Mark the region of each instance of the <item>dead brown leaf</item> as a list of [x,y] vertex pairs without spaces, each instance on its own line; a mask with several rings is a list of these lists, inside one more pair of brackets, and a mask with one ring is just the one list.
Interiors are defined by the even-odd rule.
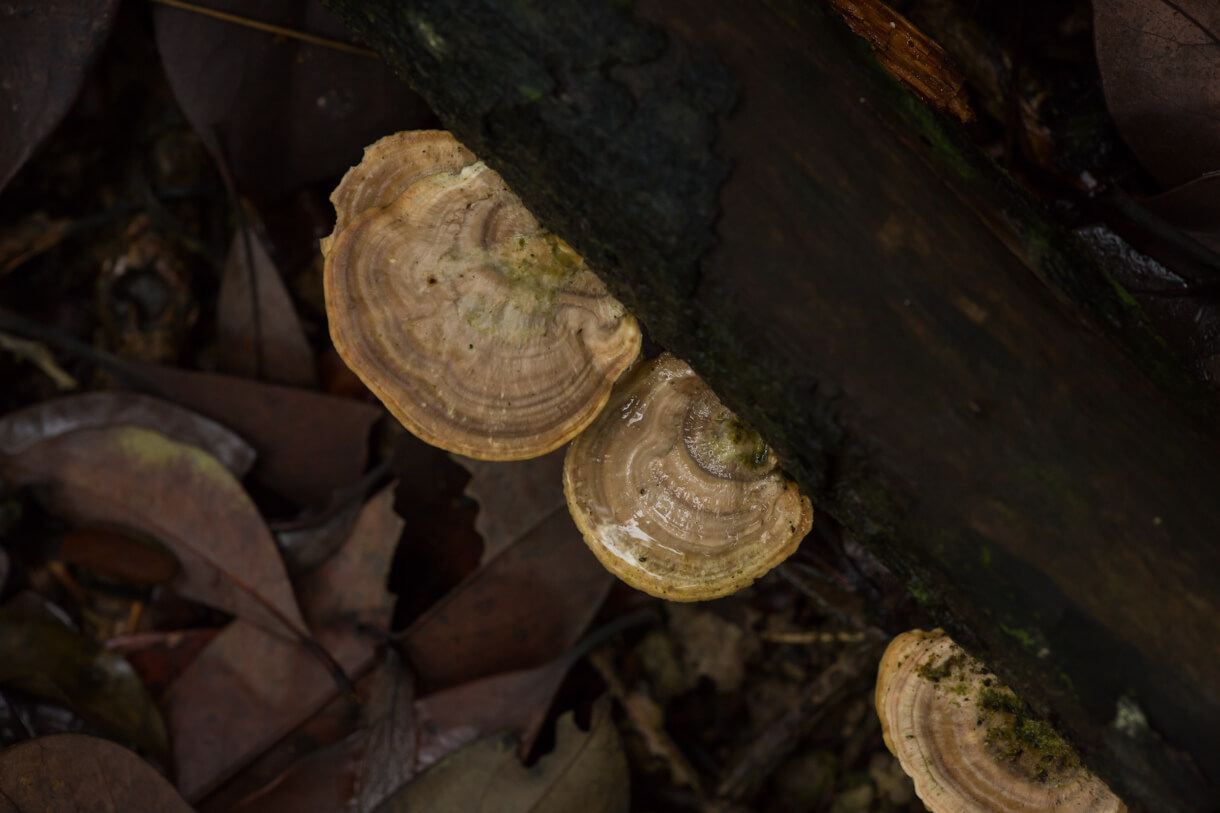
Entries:
[[545,720],[556,692],[577,659],[575,650],[539,667],[495,675],[438,692],[415,702],[419,742],[416,756],[417,772],[422,771],[456,749],[484,736],[503,731],[510,732],[519,739],[519,753],[523,758],[531,750]]
[[276,634],[294,639],[307,633],[278,550],[259,513],[239,483],[214,458],[194,446],[179,443],[149,429],[133,426],[113,426],[78,430],[37,442],[18,454],[0,458],[0,476],[20,485],[37,485],[51,509],[73,522],[127,529],[152,536],[174,552],[183,567],[175,587],[181,594],[234,614]]
[[166,582],[173,578],[179,570],[179,563],[172,553],[154,540],[109,528],[85,527],[66,531],[60,540],[58,558],[68,564],[138,587],[148,587]]
[[255,450],[238,435],[216,422],[166,401],[138,394],[122,392],[90,392],[42,402],[0,418],[0,455],[18,455],[39,442],[81,429],[120,425],[139,426],[156,431],[176,441],[195,446],[209,453],[238,478],[244,477],[254,462]]
[[607,595],[613,579],[587,548],[565,507],[552,513],[451,591],[400,635],[400,640],[420,681],[432,692],[483,677],[538,666],[567,652],[589,624]]
[[234,812],[284,811],[294,813],[330,813],[341,810],[350,813],[368,813],[414,776],[417,732],[410,680],[392,655],[373,675],[371,690],[364,708],[364,726],[343,741],[309,755],[295,764],[266,788],[244,800],[234,808]]
[[626,759],[606,699],[595,705],[588,733],[579,731],[570,712],[560,717],[557,724],[555,749],[529,770],[518,762],[515,738],[505,735],[488,737],[467,745],[437,764],[378,808],[376,813],[405,813],[424,809],[430,813],[582,813],[625,813],[629,808],[629,777]]
[[56,621],[40,617],[28,617],[0,610],[0,682],[23,690],[38,697],[62,704],[83,718],[100,726],[112,735],[145,748],[163,760],[168,754],[168,743],[165,726],[160,713],[132,668],[122,657],[106,649],[97,642],[76,634]]
[[74,101],[87,70],[107,37],[118,5],[117,0],[16,0],[2,8],[3,22],[0,26],[0,99],[0,191],[4,188],[42,140],[56,127]]
[[[1144,205],[1153,212],[1186,232],[1216,253],[1220,255],[1220,171],[1215,171],[1144,201]],[[1215,159],[1220,165],[1220,155]]]
[[[196,132],[214,153],[223,149],[240,188],[265,200],[277,199],[306,184],[339,174],[359,161],[362,148],[386,133],[425,126],[433,119],[422,101],[379,60],[334,50],[158,4],[153,9],[157,44],[173,91]],[[204,5],[286,28],[340,40],[351,38],[340,22],[314,0],[210,0]]]
[[242,379],[142,363],[130,363],[125,366],[155,393],[233,429],[251,442],[259,454],[251,475],[260,482],[301,505],[323,504],[333,491],[359,479],[366,466],[369,430],[382,413],[378,407],[309,391]]
[[483,563],[491,560],[502,550],[557,509],[566,504],[561,486],[563,465],[566,449],[560,449],[538,458],[514,462],[493,462],[477,460],[456,455],[450,456],[472,474],[464,493],[480,504],[475,526],[484,540]]
[[27,741],[0,752],[0,813],[25,813],[36,810],[42,813],[190,813],[190,808],[166,780],[136,754],[109,741],[79,734],[60,734]]
[[[236,621],[217,637],[166,692],[164,706],[173,740],[179,787],[187,799],[199,799],[329,702],[338,692],[332,677],[305,647],[270,635],[247,622]],[[392,511],[393,486],[388,487],[368,502],[347,545],[321,566],[301,577],[298,586],[300,600],[317,640],[351,676],[359,676],[373,664],[375,641],[360,632],[360,625],[385,629],[389,626],[393,600],[383,584],[403,523]]]
[[[285,735],[271,747],[196,805],[200,813],[230,813],[239,802],[270,786],[297,763],[314,753],[341,742],[359,729],[361,713],[359,708],[343,697],[335,697],[318,712]],[[370,672],[356,682],[357,694],[363,701],[368,698],[375,673]]]
[[228,374],[296,387],[317,388],[317,376],[313,353],[307,341],[294,306],[279,272],[254,229],[244,229],[234,235],[222,274],[218,304],[218,369]]
[[1211,171],[1220,170],[1220,5],[1211,0],[1094,0],[1095,43],[1107,104],[1122,135],[1151,174],[1167,189],[1189,182]]
[[124,657],[131,665],[153,698],[159,698],[165,690],[198,655],[222,630],[215,628],[198,628],[165,632],[135,633],[113,637],[106,641],[107,648]]

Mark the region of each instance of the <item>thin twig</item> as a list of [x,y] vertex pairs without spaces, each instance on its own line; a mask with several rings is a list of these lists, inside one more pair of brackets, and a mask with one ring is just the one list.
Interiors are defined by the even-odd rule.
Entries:
[[375,59],[380,58],[375,51],[348,43],[330,39],[229,13],[224,12],[180,0],[151,0],[154,2],[242,26],[294,39],[318,46]]

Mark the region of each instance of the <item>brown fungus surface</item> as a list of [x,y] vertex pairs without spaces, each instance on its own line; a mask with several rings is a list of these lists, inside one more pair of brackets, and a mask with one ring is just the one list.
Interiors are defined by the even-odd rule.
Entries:
[[636,588],[671,601],[692,601],[716,598],[743,589],[793,553],[812,525],[812,505],[778,466],[777,458],[760,437],[729,411],[685,362],[666,353],[632,372],[615,391],[602,415],[568,448],[563,480],[569,508],[588,545],[607,569]]
[[916,630],[899,635],[887,648],[879,669],[876,703],[885,743],[914,781],[916,793],[932,813],[1035,813],[1042,810],[1071,813],[1125,813],[1127,807],[1088,769],[1049,724],[1028,714],[1020,700],[978,661],[968,655],[941,630],[927,632]]
[[608,398],[613,383],[637,357],[642,336],[636,322],[567,244],[543,229],[496,173],[480,162],[464,164],[467,154],[435,149],[432,153],[451,160],[435,172],[412,169],[400,175],[373,169],[366,174],[376,193],[335,193],[342,200],[379,203],[401,182],[409,185],[388,203],[362,211],[335,234],[326,255],[325,292],[332,337],[339,354],[405,427],[430,444],[477,459],[512,460],[538,456],[561,446],[591,422]]
[[320,240],[322,253],[327,254],[335,238],[358,216],[368,210],[387,206],[414,183],[428,176],[443,172],[453,173],[477,162],[477,157],[456,140],[448,131],[438,130],[401,131],[382,138],[366,148],[361,162],[348,171],[329,198],[336,209],[336,221],[333,234]]

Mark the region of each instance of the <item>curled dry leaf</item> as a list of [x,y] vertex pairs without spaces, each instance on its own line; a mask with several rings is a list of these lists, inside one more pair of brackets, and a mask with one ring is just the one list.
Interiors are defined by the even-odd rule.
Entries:
[[[303,42],[162,5],[153,6],[157,45],[173,92],[191,124],[211,151],[223,150],[240,188],[264,199],[276,199],[304,185],[339,174],[359,160],[362,147],[387,132],[426,125],[432,118],[425,104],[379,60]],[[314,0],[212,0],[208,6],[293,30],[340,40],[351,39],[343,24]]]
[[[223,631],[168,690],[163,702],[173,741],[179,788],[188,799],[197,800],[318,711],[338,693],[333,678],[304,645],[279,639],[244,621],[236,621]],[[388,628],[394,600],[384,587],[385,579],[403,524],[393,512],[393,485],[386,487],[366,505],[348,543],[321,566],[299,578],[298,589],[303,608],[318,641],[352,677],[366,672],[374,662],[375,642],[358,627]]]
[[90,392],[42,402],[0,418],[0,455],[18,455],[42,441],[81,429],[121,425],[139,426],[156,431],[178,442],[195,446],[207,452],[238,478],[244,477],[254,462],[255,450],[238,435],[221,424],[164,400],[127,392]]
[[77,734],[61,734],[27,741],[0,752],[0,813],[23,813],[36,810],[47,813],[190,813],[190,809],[166,779],[135,753],[103,739]]
[[1095,44],[1107,104],[1121,133],[1148,170],[1165,187],[1179,186],[1220,168],[1220,6],[1212,0],[1094,0]]
[[585,546],[567,511],[558,509],[456,587],[399,636],[417,676],[429,690],[438,690],[489,675],[537,666],[561,655],[573,645],[599,609],[613,581]]
[[37,485],[50,508],[71,521],[133,530],[153,537],[172,550],[182,564],[181,574],[175,585],[181,594],[234,614],[276,634],[294,639],[307,633],[277,548],[259,513],[238,482],[216,459],[195,447],[173,441],[159,433],[137,426],[115,426],[80,430],[42,440],[16,455],[0,458],[0,476],[19,485]]
[[289,571],[295,574],[308,571],[321,564],[348,540],[363,508],[358,501],[326,513],[316,521],[306,520],[290,523],[289,527],[275,527],[275,537]]
[[595,705],[588,733],[579,731],[570,712],[560,717],[556,729],[555,751],[542,757],[532,769],[524,768],[517,757],[515,738],[505,735],[484,738],[462,748],[439,763],[377,808],[377,813],[403,813],[425,809],[431,813],[537,813],[625,813],[629,808],[629,778],[626,758],[606,700]]
[[221,423],[248,439],[259,453],[251,476],[280,494],[303,505],[323,504],[334,490],[359,480],[367,461],[368,435],[373,424],[381,415],[381,409],[353,401],[303,390],[230,377],[141,363],[127,363],[130,373],[151,391]]
[[163,759],[168,755],[168,740],[161,714],[133,669],[121,656],[47,618],[22,616],[6,609],[0,612],[0,683],[21,689],[41,698],[63,704],[84,719],[94,723],[116,737],[136,744]]
[[39,144],[54,128],[67,112],[75,98],[88,68],[105,40],[114,18],[119,0],[16,0],[0,7],[0,75],[5,79],[0,84],[0,187],[1,191]]
[[416,716],[419,739],[416,755],[416,771],[422,771],[456,749],[484,736],[505,731],[512,733],[519,741],[518,753],[524,758],[531,750],[545,720],[555,695],[568,672],[582,653],[575,649],[537,668],[509,672],[477,680],[435,693],[416,702]]
[[484,540],[483,562],[490,561],[512,542],[565,504],[561,485],[564,454],[562,449],[531,460],[507,462],[489,462],[455,455],[451,456],[472,475],[464,492],[480,505],[474,526]]
[[218,302],[218,369],[228,374],[292,386],[310,388],[318,386],[313,352],[307,341],[297,313],[279,272],[254,229],[244,229],[235,235],[229,249],[222,276]]

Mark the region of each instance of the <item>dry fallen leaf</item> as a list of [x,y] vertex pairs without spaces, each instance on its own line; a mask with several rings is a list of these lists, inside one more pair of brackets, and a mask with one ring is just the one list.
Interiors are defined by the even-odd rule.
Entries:
[[483,563],[491,560],[502,550],[557,509],[566,505],[561,485],[565,448],[531,460],[510,462],[490,462],[454,455],[450,456],[472,474],[464,492],[480,505],[474,525],[484,540]]
[[[306,184],[339,174],[360,160],[362,147],[389,132],[426,126],[433,120],[424,103],[378,59],[347,53],[157,4],[153,9],[157,45],[172,89],[189,121],[212,152],[222,149],[241,190],[272,201]],[[207,6],[297,31],[344,41],[351,37],[341,23],[315,0],[211,0]]]
[[105,40],[115,16],[119,0],[14,0],[0,7],[0,119],[0,191],[5,186],[42,140],[55,128],[71,106],[89,67]]
[[317,388],[317,377],[313,353],[307,341],[297,313],[279,272],[254,229],[244,229],[234,236],[223,270],[218,301],[218,369],[227,374],[297,387]]
[[0,612],[0,682],[63,705],[118,738],[137,744],[163,759],[169,754],[165,725],[160,713],[133,669],[124,659],[96,642],[76,634],[56,621],[38,617],[26,617],[5,609]]
[[[277,638],[250,624],[237,620],[216,638],[166,692],[163,704],[174,745],[178,785],[186,799],[198,800],[329,702],[338,693],[333,678],[304,646]],[[375,640],[360,631],[360,626],[387,629],[394,599],[385,589],[385,577],[403,525],[392,508],[393,486],[389,486],[368,502],[347,544],[324,564],[299,578],[298,591],[307,619],[319,642],[352,677],[369,670],[374,660]]]
[[100,574],[132,586],[147,587],[167,582],[175,576],[181,567],[171,552],[154,540],[110,528],[85,527],[67,530],[60,539],[57,558],[63,562],[96,574]]
[[416,726],[410,681],[400,665],[392,655],[373,673],[370,694],[364,706],[362,727],[344,740],[301,759],[263,790],[248,797],[234,808],[234,813],[258,813],[280,811],[287,813],[330,813],[341,810],[347,813],[369,813],[415,774]]
[[194,446],[175,442],[157,432],[133,425],[83,429],[43,440],[15,455],[0,457],[0,476],[19,485],[40,485],[40,495],[53,511],[73,522],[115,527],[148,534],[172,550],[183,567],[174,585],[182,595],[232,613],[274,633],[294,640],[307,633],[278,550],[255,505],[232,475],[212,457]]
[[416,757],[416,771],[422,771],[456,749],[484,736],[507,730],[519,740],[519,755],[528,754],[538,736],[559,686],[577,659],[578,652],[572,651],[539,667],[495,675],[438,692],[415,702],[419,741]]
[[157,431],[173,440],[198,447],[214,457],[238,478],[244,477],[254,462],[255,450],[237,434],[214,421],[169,402],[148,396],[123,392],[90,392],[42,402],[0,417],[0,455],[15,455],[44,440],[81,429],[120,425],[139,426]]
[[106,641],[106,648],[126,658],[154,699],[159,698],[165,690],[214,638],[221,630],[217,628],[196,628],[166,632],[154,632],[136,633],[113,637]]
[[629,809],[629,771],[618,733],[610,715],[608,698],[595,705],[588,733],[578,730],[570,712],[560,717],[556,727],[555,751],[542,757],[533,768],[525,768],[518,759],[516,739],[508,735],[494,736],[473,742],[444,759],[377,808],[377,813],[406,813],[411,810],[438,813],[623,813]]
[[1220,170],[1220,5],[1213,0],[1094,0],[1095,45],[1108,107],[1123,137],[1149,171],[1166,189],[1187,183],[1211,171]]
[[190,813],[190,809],[165,778],[133,752],[105,740],[78,734],[61,734],[27,741],[0,752],[0,813],[175,813]]
[[400,641],[422,685],[431,692],[486,676],[538,666],[561,655],[575,643],[601,606],[613,580],[588,549],[565,507],[556,511],[501,552],[429,609],[400,635]]
[[319,505],[325,503],[332,491],[358,481],[367,463],[369,430],[382,413],[379,408],[347,399],[255,381],[143,363],[124,364],[150,390],[233,429],[252,444],[259,454],[250,476],[300,505]]
[[[1142,202],[1148,209],[1189,234],[1220,256],[1220,170],[1217,170]],[[1216,156],[1216,162],[1220,167],[1220,156]]]

